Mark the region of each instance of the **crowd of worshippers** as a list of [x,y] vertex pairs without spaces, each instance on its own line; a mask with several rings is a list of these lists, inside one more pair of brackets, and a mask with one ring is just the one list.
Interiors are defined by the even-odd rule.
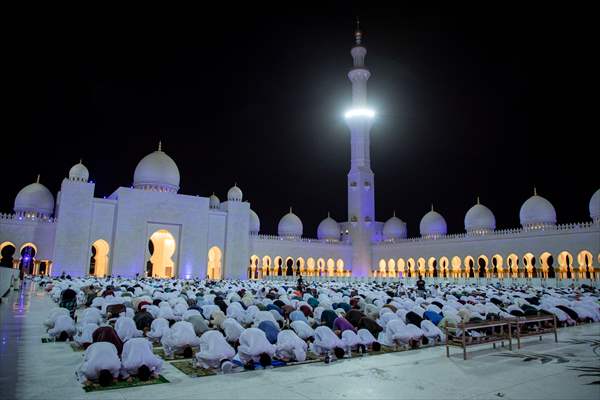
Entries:
[[[457,335],[460,323],[500,319],[512,319],[541,314],[554,315],[561,326],[600,320],[599,290],[588,286],[557,288],[522,286],[484,285],[447,283],[428,285],[421,279],[409,287],[400,282],[325,281],[298,283],[284,281],[115,279],[80,278],[66,279],[45,278],[38,281],[60,307],[53,309],[45,322],[49,335],[59,341],[72,340],[86,349],[78,373],[82,380],[109,384],[114,379],[137,375],[142,381],[160,372],[163,361],[152,352],[153,343],[161,344],[168,359],[178,355],[193,359],[195,366],[224,372],[270,366],[274,359],[285,362],[304,361],[309,351],[318,356],[342,358],[353,352],[379,351],[381,346],[415,348],[444,340],[445,328]],[[474,336],[487,335],[487,330],[470,330],[464,334]]]

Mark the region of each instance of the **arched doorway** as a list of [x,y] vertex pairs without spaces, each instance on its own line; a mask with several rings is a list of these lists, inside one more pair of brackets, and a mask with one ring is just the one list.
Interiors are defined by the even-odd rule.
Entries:
[[209,249],[208,254],[208,259],[207,274],[209,279],[218,280],[222,279],[222,251],[218,246],[214,246]]
[[271,258],[268,256],[264,256],[262,260],[262,277],[269,276],[271,275],[270,267],[271,269]]
[[19,264],[19,268],[22,269],[25,274],[33,274],[34,270],[35,260],[35,256],[37,252],[36,246],[32,243],[25,243],[21,248],[20,254],[21,256]]
[[14,255],[16,251],[16,247],[13,243],[9,242],[3,242],[0,246],[0,256],[1,254],[0,263],[1,267],[13,268],[14,266],[13,261]]
[[274,275],[278,276],[282,276],[283,274],[282,266],[283,264],[283,260],[280,256],[276,256],[274,260],[274,265],[275,271]]
[[469,278],[473,278],[475,277],[474,272],[474,264],[475,266],[474,258],[471,256],[466,256],[464,260],[465,272],[465,276]]
[[378,276],[385,277],[386,275],[386,261],[383,259],[382,258],[379,262],[379,267]]
[[288,276],[293,276],[294,274],[294,262],[293,258],[289,257],[286,260],[285,264],[286,268],[286,272],[285,275]]
[[175,264],[172,258],[175,252],[176,244],[174,237],[168,230],[162,229],[156,231],[149,237],[148,248],[150,254],[149,265],[147,262],[147,273],[151,274],[149,276],[160,278],[171,278],[175,276]]
[[587,250],[582,250],[578,255],[579,271],[580,279],[593,279],[593,266],[592,264],[593,258],[592,253]]
[[460,257],[458,256],[454,256],[451,261],[452,271],[452,276],[455,278],[460,278],[461,276],[461,266],[462,262]]
[[566,251],[562,251],[558,257],[561,275],[561,279],[572,279],[572,275],[573,259],[572,255]]
[[335,268],[335,264],[334,260],[330,258],[330,259],[327,260],[327,275],[328,277],[332,277],[334,276]]
[[315,262],[314,258],[310,257],[307,260],[307,268],[308,276],[314,276],[315,274]]
[[509,267],[510,275],[513,278],[518,278],[519,268],[519,259],[517,255],[513,253],[512,253],[508,255],[507,259],[507,263]]
[[406,273],[405,269],[406,265],[406,263],[404,259],[403,258],[399,258],[397,261],[397,268],[398,274],[400,278],[403,278]]
[[336,272],[337,276],[344,276],[344,263],[342,259],[338,259],[336,262]]
[[437,269],[437,259],[436,261],[435,257],[431,257],[428,259],[429,275],[431,277],[436,277],[438,276]]
[[449,276],[448,272],[449,260],[447,257],[443,256],[444,257],[441,257],[439,261],[439,265],[441,269],[441,274],[442,278],[448,278]]
[[483,255],[478,256],[478,263],[477,261],[478,267],[478,277],[481,278],[485,278],[487,275],[487,269],[489,261],[488,260],[487,256]]
[[407,261],[408,270],[407,272],[409,277],[414,277],[415,273],[415,261],[413,258],[409,258]]
[[91,247],[91,251],[90,264],[88,274],[92,276],[101,277],[108,275],[108,270],[109,260],[108,255],[110,250],[109,245],[105,240],[99,239],[94,242]]
[[495,277],[502,279],[503,277],[503,259],[501,255],[499,254],[495,254],[492,258],[492,276]]
[[323,258],[319,258],[317,261],[317,268],[318,276],[324,276],[325,262]]

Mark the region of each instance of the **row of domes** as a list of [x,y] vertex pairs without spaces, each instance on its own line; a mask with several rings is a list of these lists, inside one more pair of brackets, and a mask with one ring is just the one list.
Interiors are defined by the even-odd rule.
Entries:
[[[173,159],[163,152],[160,143],[158,149],[144,157],[136,166],[133,186],[137,189],[178,193],[180,178],[179,170]],[[16,196],[14,209],[17,213],[52,216],[54,208],[54,197],[48,189],[39,183],[39,176],[37,181],[23,188]],[[520,222],[523,227],[542,227],[556,224],[556,211],[550,202],[537,194],[534,189],[534,195],[524,202],[520,210]],[[466,232],[484,233],[496,229],[495,215],[479,201],[466,213],[464,223]],[[420,234],[424,237],[433,237],[447,234],[447,224],[442,215],[435,211],[431,210],[422,218],[420,224]],[[282,217],[278,225],[278,236],[293,238],[301,237],[303,232],[302,220],[291,211]],[[407,224],[394,215],[384,224],[383,231],[384,240],[407,238]],[[318,226],[317,237],[321,240],[340,240],[340,225],[328,215]],[[69,172],[69,180],[87,182],[89,178],[89,170],[80,162],[72,167]],[[593,194],[589,204],[590,217],[595,221],[600,221],[600,189]],[[227,192],[227,200],[239,202],[243,201],[243,194],[240,188],[235,185]],[[258,233],[260,229],[260,220],[254,211],[250,209],[250,233]],[[214,194],[209,197],[209,207],[217,210],[220,206],[220,199]]]

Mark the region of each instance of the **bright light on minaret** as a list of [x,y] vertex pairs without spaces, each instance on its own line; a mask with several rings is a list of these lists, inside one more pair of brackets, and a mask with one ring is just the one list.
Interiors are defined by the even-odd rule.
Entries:
[[355,117],[364,117],[373,118],[375,115],[375,111],[370,109],[364,108],[360,108],[358,109],[352,109],[346,112],[345,114],[345,118],[347,119]]

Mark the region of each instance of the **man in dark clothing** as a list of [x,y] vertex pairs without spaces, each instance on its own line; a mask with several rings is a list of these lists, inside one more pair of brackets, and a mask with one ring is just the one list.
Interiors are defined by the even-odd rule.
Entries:
[[418,326],[416,327],[420,327],[423,320],[423,318],[421,317],[416,313],[412,311],[409,311],[406,315],[406,322]]
[[151,313],[150,313],[145,310],[141,310],[141,311],[136,312],[133,318],[137,329],[146,332],[150,330],[152,322],[154,319]]
[[418,296],[423,297],[425,297],[425,282],[420,275],[419,278],[416,283],[417,288],[417,292]]

